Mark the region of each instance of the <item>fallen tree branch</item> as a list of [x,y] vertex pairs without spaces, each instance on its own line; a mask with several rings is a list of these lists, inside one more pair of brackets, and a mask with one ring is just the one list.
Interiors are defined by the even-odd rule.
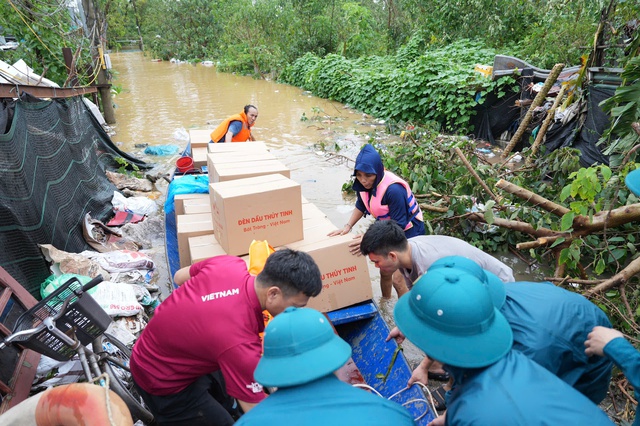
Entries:
[[552,244],[560,238],[564,237],[566,239],[565,243],[570,243],[573,239],[569,234],[564,235],[556,235],[548,237],[541,237],[529,242],[519,243],[515,246],[519,250],[527,250],[532,248],[536,248]]
[[502,200],[502,197],[496,196],[490,189],[487,185],[480,177],[469,162],[464,154],[457,146],[454,150],[456,154],[460,159],[464,165],[471,174],[475,179],[483,188],[490,196],[493,199],[499,204]]
[[558,77],[565,65],[561,63],[554,65],[543,86],[536,96],[512,138],[501,154],[501,158],[506,158],[516,145],[524,133],[533,118],[533,110],[543,103],[549,91]]
[[606,280],[595,279],[597,280],[590,280],[571,278],[567,277],[563,278],[555,277],[544,277],[543,279],[551,282],[560,284],[564,283],[568,283],[584,285],[592,285],[594,286]]
[[600,304],[605,305],[609,311],[611,315],[615,314],[627,324],[629,328],[629,333],[625,334],[625,337],[629,340],[638,343],[638,339],[629,334],[633,331],[634,335],[640,334],[640,326],[633,320],[633,316],[625,316],[617,305],[617,304],[612,302],[609,298],[602,294],[597,294],[593,296]]
[[445,213],[448,211],[448,207],[440,207],[434,206],[427,204],[422,203],[418,205],[421,209],[440,213]]
[[638,403],[626,390],[622,385],[622,383],[621,381],[617,383],[620,390],[627,398],[628,400],[632,402],[633,405],[637,405]]
[[640,220],[640,203],[623,206],[611,210],[599,212],[592,216],[592,221],[589,216],[584,216],[580,215],[575,217],[573,223],[574,234],[585,235],[607,228],[611,228],[623,225],[627,223]]
[[536,262],[530,261],[528,261],[520,252],[515,249],[510,245],[508,245],[508,250],[514,255],[520,259],[520,260],[528,265],[528,267],[530,267]]
[[[513,220],[500,218],[495,217],[492,224],[498,226],[532,235],[541,237],[554,235],[554,232],[546,228],[534,228],[530,223]],[[483,223],[487,223],[483,213],[477,212],[471,212],[461,216],[462,217],[471,220]]]
[[536,206],[539,206],[545,210],[560,217],[569,212],[571,210],[555,203],[545,198],[526,189],[502,179],[496,183],[496,187],[497,187],[531,203]]
[[555,117],[556,110],[560,104],[564,95],[566,88],[564,84],[556,97],[552,106],[548,111],[546,116],[538,132],[535,140],[531,147],[529,155],[525,162],[525,164],[527,167],[532,165],[534,157],[537,153],[538,149],[542,142],[549,126]]
[[608,290],[608,289],[622,285],[628,282],[629,279],[640,272],[640,258],[637,258],[633,261],[617,274],[610,278],[604,281],[595,287],[587,291],[585,294],[586,297],[589,297],[597,293]]

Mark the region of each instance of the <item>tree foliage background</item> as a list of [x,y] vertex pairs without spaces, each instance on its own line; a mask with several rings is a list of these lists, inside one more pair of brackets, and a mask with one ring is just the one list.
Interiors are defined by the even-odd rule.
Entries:
[[[581,54],[589,53],[602,11],[612,0],[363,0],[359,1],[327,0],[102,0],[108,5],[109,39],[113,47],[118,38],[137,38],[136,19],[146,44],[155,56],[165,59],[173,57],[184,60],[214,60],[230,70],[239,72],[278,74],[284,65],[308,53],[323,56],[332,53],[348,58],[394,54],[414,36],[420,34],[429,47],[439,47],[461,39],[475,39],[486,47],[513,54],[541,68],[549,68],[558,62],[577,65]],[[613,29],[637,16],[637,2],[633,0],[618,0],[610,24]]]

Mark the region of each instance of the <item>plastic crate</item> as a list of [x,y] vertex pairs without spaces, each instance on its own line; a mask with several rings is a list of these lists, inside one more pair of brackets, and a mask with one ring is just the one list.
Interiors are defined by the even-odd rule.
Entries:
[[[16,322],[14,332],[35,328],[46,318],[58,313],[66,299],[71,296],[71,300],[64,315],[56,321],[56,327],[70,336],[69,330],[75,328],[76,337],[83,345],[87,345],[103,333],[111,322],[111,318],[91,296],[85,292],[79,297],[73,292],[82,289],[82,283],[75,277],[66,282],[43,300],[20,316]],[[46,329],[40,333],[16,342],[28,348],[52,358],[61,361],[70,360],[76,352],[70,347]]]

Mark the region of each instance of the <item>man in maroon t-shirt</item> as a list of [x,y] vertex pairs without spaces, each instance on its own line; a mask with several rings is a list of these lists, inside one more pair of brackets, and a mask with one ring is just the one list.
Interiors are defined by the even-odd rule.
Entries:
[[213,397],[215,387],[220,385],[216,377],[221,377],[227,394],[236,399],[245,413],[266,396],[262,388],[253,378],[253,372],[259,361],[262,349],[259,333],[264,332],[263,309],[275,316],[289,306],[304,307],[310,298],[318,295],[322,288],[320,271],[309,254],[288,249],[275,251],[267,260],[263,270],[256,278],[250,275],[244,260],[231,256],[219,256],[202,261],[178,271],[173,278],[179,287],[157,308],[153,317],[135,344],[131,359],[131,371],[136,385],[159,425],[228,425],[234,422],[226,407]]

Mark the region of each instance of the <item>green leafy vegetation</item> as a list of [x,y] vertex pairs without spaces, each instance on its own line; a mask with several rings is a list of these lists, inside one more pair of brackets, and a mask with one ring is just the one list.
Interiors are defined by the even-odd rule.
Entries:
[[332,53],[322,58],[307,54],[285,69],[281,77],[282,81],[303,87],[318,96],[342,102],[375,116],[396,121],[423,123],[432,122],[438,123],[443,129],[465,131],[476,105],[484,101],[484,96],[489,92],[496,92],[499,98],[516,88],[515,79],[510,76],[492,82],[474,70],[474,65],[492,60],[496,52],[482,47],[477,41],[461,40],[443,48],[434,48],[420,53],[419,48],[423,44],[418,36],[395,56],[349,59]]
[[74,52],[78,49],[77,62],[77,69],[81,84],[88,84],[93,76],[86,67],[90,62],[89,40],[84,36],[82,29],[78,25],[78,21],[73,19],[66,7],[62,7],[59,1],[51,0],[44,0],[36,2],[23,2],[11,0],[0,2],[0,14],[3,18],[0,23],[1,35],[5,36],[10,35],[15,37],[19,43],[17,49],[0,51],[0,59],[11,64],[21,59],[37,73],[63,86],[67,79],[67,71],[63,57],[62,49],[67,46]]

